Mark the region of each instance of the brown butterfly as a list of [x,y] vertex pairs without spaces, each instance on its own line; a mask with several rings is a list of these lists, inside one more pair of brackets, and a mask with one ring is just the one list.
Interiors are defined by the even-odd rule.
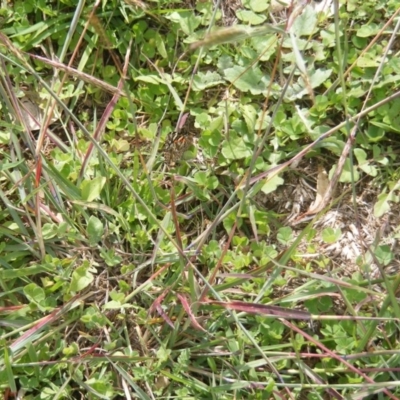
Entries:
[[170,133],[167,137],[164,146],[164,157],[165,161],[168,166],[173,166],[181,159],[183,155],[192,145],[195,134],[191,132],[185,125],[185,123],[189,114],[187,112],[182,118],[176,131]]

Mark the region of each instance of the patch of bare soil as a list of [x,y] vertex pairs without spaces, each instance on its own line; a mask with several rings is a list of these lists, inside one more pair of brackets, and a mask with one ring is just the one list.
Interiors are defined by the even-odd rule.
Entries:
[[221,2],[222,20],[222,25],[226,27],[232,26],[236,24],[237,23],[236,12],[238,10],[243,8],[242,3],[240,0],[224,0]]
[[[397,249],[397,241],[395,237],[399,231],[400,221],[400,210],[398,204],[392,204],[391,212],[380,218],[375,217],[373,210],[380,192],[371,179],[365,178],[354,184],[354,192],[350,184],[338,184],[328,210],[298,221],[299,216],[306,213],[317,200],[318,194],[317,186],[318,166],[313,163],[303,160],[295,170],[288,170],[283,176],[285,183],[274,192],[267,195],[259,194],[257,200],[262,203],[266,208],[279,214],[285,214],[283,225],[292,227],[295,238],[312,221],[312,227],[315,231],[311,239],[306,235],[301,241],[296,252],[304,255],[305,260],[320,259],[329,260],[329,270],[334,270],[336,276],[345,276],[349,277],[356,272],[360,272],[368,279],[375,279],[380,277],[380,272],[373,256],[377,246],[388,245],[395,256],[389,265],[383,266],[386,274],[398,273],[400,269],[400,253]],[[323,239],[323,232],[325,228],[341,229],[341,235],[335,243],[326,243]]]

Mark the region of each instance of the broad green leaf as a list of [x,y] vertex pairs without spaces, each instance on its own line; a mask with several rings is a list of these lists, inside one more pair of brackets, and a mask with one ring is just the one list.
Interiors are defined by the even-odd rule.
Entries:
[[110,292],[110,296],[112,300],[119,302],[122,304],[123,303],[125,299],[125,295],[122,293],[115,290],[114,290]]
[[238,10],[236,13],[237,18],[242,21],[251,25],[259,25],[266,21],[266,16],[261,14],[257,14],[252,11],[248,10]]
[[323,296],[323,297],[318,298],[318,306],[319,312],[318,314],[322,313],[326,313],[328,312],[332,309],[333,305],[333,301],[332,301],[331,297],[327,296]]
[[318,315],[322,313],[322,312],[327,313],[332,307],[332,300],[327,296],[316,296],[315,300],[314,298],[306,301],[304,303],[310,313]]
[[363,24],[357,31],[356,36],[364,38],[374,36],[379,32],[380,28],[377,24],[371,23],[366,23],[368,24]]
[[[309,86],[313,89],[318,87],[325,83],[332,74],[332,70],[330,69],[326,70],[320,69],[315,71],[311,70],[307,71],[307,76],[301,77],[291,86],[289,88],[286,95],[288,99],[292,100],[299,99],[309,94],[310,90]],[[308,84],[305,83],[308,78]]]
[[130,148],[130,144],[127,140],[123,139],[112,139],[110,142],[110,148],[117,153],[123,153],[128,152]]
[[[8,144],[10,141],[10,136],[11,130],[7,129],[7,132],[4,132],[0,131],[0,143],[6,145],[4,144]],[[2,125],[3,127],[9,126],[9,128],[11,128],[11,124],[5,123],[3,120]],[[22,159],[19,163],[23,163]]]
[[342,232],[340,228],[335,229],[330,227],[328,228],[323,229],[322,234],[322,238],[325,243],[330,244],[334,243],[338,241],[342,235]]
[[367,155],[365,151],[364,150],[360,148],[356,148],[355,150],[354,148],[354,153],[356,157],[359,164],[361,164],[365,163],[367,159]]
[[348,0],[347,3],[347,10],[348,12],[352,12],[356,10],[359,6],[360,4],[358,0]]
[[204,246],[202,250],[202,254],[206,257],[210,257],[211,256],[217,258],[219,258],[221,254],[221,248],[217,240],[211,240],[208,244]]
[[400,117],[399,113],[400,101],[396,98],[392,103],[391,101],[391,105],[389,108],[387,115],[384,116],[383,121],[383,122],[388,124],[396,131],[400,130]]
[[251,45],[254,49],[259,55],[259,61],[268,61],[275,54],[278,43],[278,35],[272,34],[274,35],[267,35],[252,37],[251,40]]
[[171,350],[164,347],[165,346],[160,346],[156,353],[156,356],[159,362],[164,362],[168,360],[170,356],[171,352]]
[[92,377],[94,378],[87,379],[84,384],[88,386],[90,392],[98,398],[106,400],[107,399],[109,399],[113,397],[114,391],[110,382],[107,382],[107,379],[100,379],[96,377]]
[[317,69],[319,70],[309,72],[309,75],[312,88],[316,88],[326,82],[331,75],[332,73],[332,69]]
[[122,306],[121,302],[113,300],[110,301],[104,304],[102,308],[105,310],[114,309],[121,309],[122,307]]
[[240,217],[239,219],[236,213],[230,213],[227,217],[223,219],[223,225],[226,231],[229,232],[235,224],[238,227],[240,227],[243,221]]
[[26,285],[24,288],[24,293],[27,298],[33,303],[38,305],[39,306],[44,306],[44,302],[46,297],[45,291],[40,287],[34,283],[33,283]]
[[193,90],[196,91],[202,91],[208,88],[219,85],[224,83],[224,81],[220,75],[216,72],[208,71],[206,73],[200,72],[195,75],[193,81]]
[[139,81],[152,84],[158,85],[161,83],[163,83],[162,79],[155,75],[144,75],[134,78],[135,81]]
[[268,194],[275,191],[276,190],[278,186],[282,185],[284,183],[284,179],[277,175],[274,176],[268,179],[262,187],[261,190],[263,193]]
[[333,24],[326,29],[328,30],[322,30],[320,33],[322,40],[322,44],[327,47],[333,47],[335,44],[336,40],[335,33],[334,29],[335,29]]
[[252,156],[252,151],[246,145],[242,138],[236,138],[228,141],[227,140],[223,142],[221,152],[224,157],[229,160],[241,159]]
[[155,41],[158,52],[163,58],[167,58],[168,57],[168,53],[167,53],[163,37],[157,32],[155,34]]
[[211,22],[211,24],[221,19],[222,14],[220,9],[218,9],[215,14],[213,4],[212,2],[196,2],[196,10],[200,12],[201,14],[201,25],[203,25],[208,26]]
[[183,178],[181,178],[182,182],[183,182],[190,188],[193,193],[193,195],[202,201],[205,201],[210,199],[210,195],[207,189],[202,185],[197,184],[195,180],[195,179],[187,177]]
[[249,3],[249,5],[253,12],[259,13],[263,12],[267,10],[269,6],[268,2],[264,0],[250,0]]
[[58,235],[58,226],[52,223],[47,223],[43,225],[42,230],[42,235],[45,240],[49,240],[49,239],[53,238]]
[[178,24],[180,29],[187,35],[189,35],[193,33],[201,23],[201,18],[196,16],[192,11],[186,11],[182,12],[173,12],[165,17]]
[[367,160],[367,155],[366,153],[363,149],[357,148],[353,150],[359,164],[359,168],[361,169],[366,173],[371,176],[376,176],[378,172],[376,168],[373,166],[371,166]]
[[[347,159],[344,164],[339,181],[343,183],[351,183],[354,178],[354,182],[357,182],[359,180],[360,176],[356,166],[351,166],[350,160]],[[329,173],[329,180],[332,180],[332,177],[336,169],[336,165],[334,165],[331,169]],[[353,174],[352,172],[353,169]]]
[[381,61],[381,59],[380,57],[376,57],[367,53],[366,54],[362,56],[357,59],[357,66],[363,68],[374,68],[379,66]]
[[107,249],[101,248],[100,250],[100,254],[102,258],[103,258],[107,265],[111,267],[116,265],[120,264],[122,260],[121,256],[120,256],[116,254],[115,253],[114,249]]
[[242,114],[244,118],[249,132],[253,132],[255,128],[256,121],[258,116],[257,111],[253,105],[249,104],[241,107]]
[[282,227],[278,229],[278,231],[277,238],[280,243],[284,245],[288,245],[289,243],[293,238],[293,232],[291,228],[289,227]]
[[398,203],[399,201],[399,197],[394,194],[393,192],[388,192],[390,193],[382,193],[378,195],[378,200],[374,206],[374,213],[375,217],[380,217],[389,211],[391,207],[389,203],[390,202],[394,202]]
[[76,268],[72,275],[72,277],[70,285],[70,291],[74,293],[78,292],[84,289],[92,283],[94,279],[93,275],[90,271],[89,273],[90,266],[88,262],[85,262],[84,264]]
[[373,119],[370,123],[366,132],[368,139],[372,142],[378,142],[382,140],[385,136],[387,131],[392,131],[391,127],[378,121],[373,121]]
[[104,228],[103,224],[100,219],[92,215],[89,219],[88,225],[87,228],[87,232],[89,240],[90,245],[92,246],[94,245],[101,240],[102,236],[104,232]]
[[218,58],[217,65],[217,66],[220,71],[224,71],[228,68],[233,68],[235,65],[233,60],[230,56],[224,55],[222,55],[222,56]]
[[393,260],[394,259],[394,255],[392,251],[390,250],[390,246],[388,245],[381,245],[380,247],[379,245],[375,251],[375,255],[380,263],[384,266],[388,266]]
[[400,79],[400,75],[398,74],[394,75],[383,75],[382,79],[375,85],[374,86],[375,89],[380,88],[384,88],[388,86],[392,87],[394,83],[395,84],[398,83]]
[[237,88],[243,92],[249,92],[255,95],[261,94],[268,88],[269,84],[269,80],[266,74],[262,72],[259,68],[255,67],[250,67],[234,66],[233,68],[229,68],[224,71],[225,77]]
[[257,226],[257,230],[259,234],[268,235],[270,234],[271,230],[269,223],[269,218],[270,216],[268,212],[260,211],[255,208],[257,207],[251,207],[249,213],[251,212],[250,217],[253,225],[254,222]]
[[207,186],[207,184],[208,174],[204,171],[199,171],[195,173],[194,178],[195,182],[202,186]]
[[[307,75],[312,89],[318,88],[320,86],[324,84],[328,80],[332,73],[331,69],[326,70],[320,69],[319,70],[313,71],[308,71],[308,75]],[[304,88],[299,92],[298,92],[296,96],[297,98],[301,98],[306,95],[310,93],[303,78],[300,78],[299,81],[300,87]]]
[[99,177],[96,177],[91,180],[84,180],[81,185],[80,189],[81,189],[82,198],[85,200],[90,202],[98,198],[106,182],[106,178],[101,176],[97,176]]
[[294,32],[298,37],[303,36],[307,36],[311,35],[315,31],[317,24],[317,14],[315,10],[308,4],[303,11],[295,20],[292,27],[292,32]]
[[378,173],[378,170],[373,166],[368,163],[364,163],[366,164],[359,165],[359,168],[363,171],[368,175],[374,177],[376,177]]

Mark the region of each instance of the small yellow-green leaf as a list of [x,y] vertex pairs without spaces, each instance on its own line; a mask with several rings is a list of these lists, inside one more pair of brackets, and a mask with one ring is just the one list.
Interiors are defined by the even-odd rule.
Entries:
[[74,271],[72,275],[72,279],[70,285],[70,291],[73,292],[78,292],[84,289],[93,282],[94,278],[91,272],[89,272],[90,265],[87,263],[85,263],[79,267]]
[[284,180],[280,177],[277,175],[275,175],[268,179],[262,187],[261,190],[263,193],[268,194],[276,190],[278,186],[282,185],[284,182]]
[[[343,169],[341,173],[339,181],[343,183],[349,183],[353,181],[356,182],[359,180],[360,176],[359,172],[356,167],[351,165],[350,160],[346,160],[344,164]],[[333,176],[336,169],[336,165],[334,165],[331,169],[329,173],[329,179],[331,180]]]
[[249,5],[250,7],[253,11],[258,13],[263,12],[268,9],[269,5],[267,1],[263,0],[250,0]]
[[161,83],[163,83],[162,79],[155,75],[142,75],[140,76],[139,76],[134,79],[135,81],[139,81],[156,85],[158,85]]
[[374,206],[374,213],[375,217],[380,217],[390,210],[391,206],[390,207],[389,201],[395,202],[397,203],[399,202],[399,198],[400,197],[396,196],[392,191],[388,193],[382,193],[378,195],[378,201]]
[[90,180],[84,180],[81,185],[81,192],[83,200],[92,201],[99,197],[101,191],[103,187],[106,182],[106,178],[100,176]]
[[90,244],[90,245],[94,245],[101,240],[102,236],[104,232],[104,227],[102,221],[96,217],[92,215],[89,219],[88,225],[87,228],[87,232]]
[[209,88],[222,84],[224,81],[220,75],[216,72],[208,71],[206,73],[200,72],[199,72],[194,76],[193,83],[193,90],[196,91],[202,91]]
[[167,18],[176,23],[185,34],[189,35],[193,33],[201,23],[201,18],[195,14],[192,10],[188,11],[182,11],[178,12],[176,11],[169,14]]
[[380,263],[385,266],[389,265],[393,260],[394,259],[394,255],[392,251],[390,250],[390,246],[388,245],[379,245],[375,251],[375,255]]
[[298,37],[303,36],[308,36],[312,34],[315,30],[317,26],[317,14],[315,10],[309,5],[304,8],[304,10],[295,20],[293,27],[293,31]]
[[357,61],[357,66],[363,68],[378,67],[380,64],[380,57],[373,57],[367,53],[365,55],[358,58]]
[[261,14],[257,14],[252,11],[248,10],[238,10],[236,13],[237,18],[242,21],[246,23],[248,23],[252,25],[258,25],[262,23],[266,20],[266,16]]
[[289,227],[280,227],[278,231],[277,238],[280,243],[284,245],[288,245],[288,244],[293,238],[293,232],[291,228]]
[[30,283],[24,287],[24,293],[27,298],[33,303],[37,304],[39,306],[43,305],[46,296],[44,290],[36,284],[34,283]]
[[128,141],[124,139],[112,139],[111,144],[110,142],[111,148],[112,150],[118,153],[123,153],[129,151],[130,147],[130,145]]
[[252,152],[246,145],[242,138],[236,138],[228,141],[224,141],[221,152],[224,157],[231,160],[238,159],[242,159],[251,156]]
[[235,67],[225,69],[224,73],[226,78],[237,88],[243,92],[249,92],[255,95],[261,94],[268,89],[270,82],[269,78],[257,67],[245,67],[236,65]]
[[375,167],[370,165],[370,164],[367,160],[367,154],[363,149],[357,148],[355,150],[354,148],[354,153],[357,159],[359,166],[359,168],[369,175],[372,176],[376,176],[378,172],[376,168]]
[[342,235],[342,232],[340,228],[335,229],[330,227],[323,229],[322,234],[322,238],[325,243],[330,244],[334,243],[338,241]]
[[168,56],[165,46],[164,41],[162,37],[159,33],[156,33],[155,36],[155,41],[158,52],[163,58],[167,58]]
[[353,150],[359,164],[362,164],[366,162],[367,156],[366,152],[362,149],[361,148],[357,148]]
[[374,36],[379,32],[380,28],[377,24],[373,23],[369,23],[361,26],[357,31],[356,36],[364,38]]

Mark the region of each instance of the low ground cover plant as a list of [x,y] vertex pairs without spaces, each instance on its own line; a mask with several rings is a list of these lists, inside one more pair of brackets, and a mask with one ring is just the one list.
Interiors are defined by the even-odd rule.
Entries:
[[399,399],[399,221],[399,148],[400,118],[399,8],[397,0],[245,1],[106,0],[101,2],[32,0],[6,2],[0,12],[0,205],[0,387],[4,398],[45,399],[200,398],[309,399]]

